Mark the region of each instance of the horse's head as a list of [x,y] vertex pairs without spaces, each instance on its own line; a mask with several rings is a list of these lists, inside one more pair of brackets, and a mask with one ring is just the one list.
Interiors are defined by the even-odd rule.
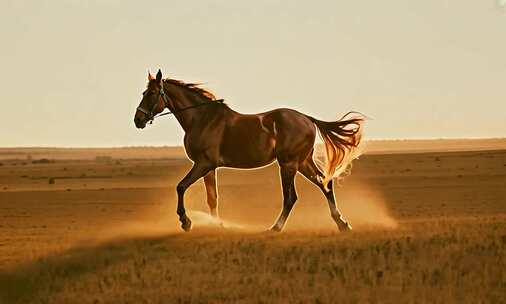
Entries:
[[149,72],[148,75],[148,80],[147,89],[142,93],[143,95],[142,99],[138,107],[134,117],[134,122],[137,128],[144,128],[148,122],[152,121],[157,114],[161,113],[164,109],[166,105],[166,98],[163,86],[162,74],[159,69],[155,79]]

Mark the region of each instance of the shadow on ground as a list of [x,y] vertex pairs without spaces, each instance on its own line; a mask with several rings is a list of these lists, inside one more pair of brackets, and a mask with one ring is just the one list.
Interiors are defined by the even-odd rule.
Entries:
[[49,291],[58,291],[67,280],[74,280],[89,273],[95,273],[131,258],[132,251],[147,246],[156,246],[158,243],[165,242],[175,239],[180,238],[181,234],[174,234],[159,236],[144,236],[126,238],[99,243],[92,243],[75,247],[63,252],[40,258],[34,261],[0,272],[0,303],[25,303],[44,295],[40,294],[41,292],[46,293]]

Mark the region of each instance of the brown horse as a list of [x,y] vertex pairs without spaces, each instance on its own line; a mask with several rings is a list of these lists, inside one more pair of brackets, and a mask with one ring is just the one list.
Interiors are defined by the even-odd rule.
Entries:
[[[334,199],[332,178],[340,175],[350,165],[357,147],[360,142],[363,117],[352,111],[356,116],[346,119],[347,114],[339,120],[330,122],[321,121],[291,109],[277,109],[260,114],[246,115],[234,111],[208,91],[194,84],[172,79],[163,79],[160,69],[154,79],[148,72],[148,84],[135,114],[134,121],[137,128],[143,128],[167,108],[176,118],[185,132],[184,145],[187,155],[193,162],[193,167],[177,186],[178,203],[177,210],[182,228],[186,231],[191,230],[191,221],[186,214],[184,204],[184,194],[187,188],[203,176],[207,194],[207,201],[212,215],[218,218],[217,203],[216,169],[220,167],[241,168],[255,168],[267,165],[277,160],[280,168],[283,196],[283,209],[276,222],[271,229],[275,231],[281,231],[297,198],[294,180],[296,173],[300,173],[320,188],[327,200],[332,217],[341,231],[351,230],[351,227],[343,217],[337,207]],[[325,144],[326,156],[325,166],[322,171],[313,161],[316,127]]]

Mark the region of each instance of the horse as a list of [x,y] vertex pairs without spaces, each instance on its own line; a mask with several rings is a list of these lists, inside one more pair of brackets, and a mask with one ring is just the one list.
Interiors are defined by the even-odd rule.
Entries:
[[[168,114],[173,114],[184,131],[184,148],[189,159],[193,162],[193,166],[176,187],[177,197],[177,212],[183,231],[191,231],[192,223],[186,213],[184,199],[185,191],[199,179],[203,178],[207,194],[207,202],[212,216],[218,219],[218,196],[216,180],[216,170],[220,167],[246,169],[262,167],[278,161],[282,188],[283,204],[282,210],[274,224],[270,229],[277,232],[282,230],[297,199],[294,179],[298,172],[322,190],[327,201],[331,216],[340,231],[348,231],[353,228],[345,219],[337,207],[333,191],[333,178],[341,176],[350,166],[361,140],[362,126],[366,117],[357,112],[350,112],[337,121],[322,121],[292,109],[281,108],[258,114],[242,114],[235,111],[209,91],[197,84],[169,78],[163,79],[161,69],[154,78],[148,71],[148,83],[134,117],[135,127],[142,129],[157,117]],[[326,158],[322,165],[315,164],[314,153],[317,129],[325,145]],[[166,107],[171,112],[164,112]]]

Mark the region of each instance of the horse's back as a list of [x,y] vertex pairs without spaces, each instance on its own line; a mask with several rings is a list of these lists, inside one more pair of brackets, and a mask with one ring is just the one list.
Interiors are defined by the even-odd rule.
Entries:
[[288,159],[292,159],[303,160],[312,149],[314,143],[315,133],[315,128],[312,122],[303,114],[297,111],[290,109],[277,109],[272,111],[256,114],[242,114],[235,112],[227,117],[221,144],[220,148],[221,162],[224,166],[242,168],[251,168],[263,166],[269,164],[276,158],[281,161]]

